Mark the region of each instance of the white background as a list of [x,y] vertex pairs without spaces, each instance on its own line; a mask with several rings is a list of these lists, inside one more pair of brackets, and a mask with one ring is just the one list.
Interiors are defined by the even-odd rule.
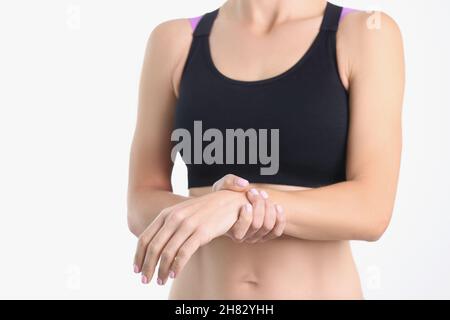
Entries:
[[[222,3],[218,0],[171,0],[163,1],[73,0],[1,0],[0,8],[0,298],[117,298],[166,299],[170,287],[142,286],[132,271],[132,259],[136,240],[128,231],[126,221],[126,192],[129,148],[135,123],[138,81],[145,46],[149,33],[159,23],[169,19],[196,16],[216,8]],[[404,149],[400,185],[393,220],[385,236],[378,243],[353,243],[354,251],[367,299],[450,298],[450,199],[449,119],[450,111],[448,17],[450,2],[443,0],[392,1],[340,1],[336,3],[364,9],[381,9],[396,19],[403,33],[407,58],[407,88],[404,111]],[[186,179],[184,168],[178,164],[174,177],[177,192],[186,192]]]

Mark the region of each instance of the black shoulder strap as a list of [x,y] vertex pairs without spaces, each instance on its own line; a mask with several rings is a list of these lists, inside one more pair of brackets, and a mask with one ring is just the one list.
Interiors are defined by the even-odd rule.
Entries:
[[343,8],[341,7],[328,2],[326,8],[321,28],[321,30],[332,31],[337,31],[338,29],[339,23]]
[[199,22],[194,32],[194,36],[202,36],[209,35],[210,32],[212,28],[214,22],[218,14],[219,10],[220,9],[217,9],[204,15]]

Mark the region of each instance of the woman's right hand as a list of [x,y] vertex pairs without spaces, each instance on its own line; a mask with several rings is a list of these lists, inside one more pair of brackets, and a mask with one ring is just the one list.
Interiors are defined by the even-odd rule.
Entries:
[[240,209],[238,220],[226,234],[226,235],[236,242],[244,242],[251,243],[264,242],[279,237],[283,234],[286,223],[285,215],[281,206],[272,202],[269,198],[267,192],[252,188],[248,181],[240,177],[229,174],[216,182],[213,186],[213,191],[226,190],[245,193],[250,203]]
[[164,284],[169,276],[175,277],[184,267],[190,258],[199,248],[214,239],[225,234],[238,219],[238,211],[249,203],[245,196],[241,193],[227,190],[222,190],[199,197],[193,198],[163,210],[139,237],[135,258],[134,267],[136,273],[142,273],[142,282],[146,285],[152,278],[158,261],[160,261],[158,275],[158,284]]

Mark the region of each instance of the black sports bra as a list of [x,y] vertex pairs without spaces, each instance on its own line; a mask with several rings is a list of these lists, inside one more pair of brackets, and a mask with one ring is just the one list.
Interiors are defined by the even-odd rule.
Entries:
[[231,173],[244,178],[251,182],[310,187],[318,187],[344,181],[346,177],[346,155],[349,117],[348,94],[339,77],[336,54],[336,32],[344,11],[342,7],[327,3],[320,30],[306,54],[293,66],[281,74],[271,78],[257,81],[242,81],[229,78],[219,72],[212,62],[209,44],[209,35],[218,13],[218,9],[203,16],[196,27],[187,61],[183,70],[175,113],[174,132],[172,136],[173,150],[180,152],[187,166],[189,188],[209,186],[225,175]]

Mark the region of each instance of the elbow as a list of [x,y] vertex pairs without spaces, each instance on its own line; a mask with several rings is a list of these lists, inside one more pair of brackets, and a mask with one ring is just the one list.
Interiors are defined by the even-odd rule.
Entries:
[[370,242],[374,242],[379,241],[386,231],[389,225],[391,217],[391,211],[387,211],[383,212],[377,212],[370,220],[369,218],[367,223],[363,234],[361,238],[365,241]]
[[137,237],[139,237],[139,225],[137,215],[135,209],[131,200],[130,193],[129,196],[127,203],[127,223],[129,231]]
[[139,237],[142,231],[139,223],[137,220],[136,216],[129,210],[128,209],[127,220],[128,228],[131,233],[137,237]]

